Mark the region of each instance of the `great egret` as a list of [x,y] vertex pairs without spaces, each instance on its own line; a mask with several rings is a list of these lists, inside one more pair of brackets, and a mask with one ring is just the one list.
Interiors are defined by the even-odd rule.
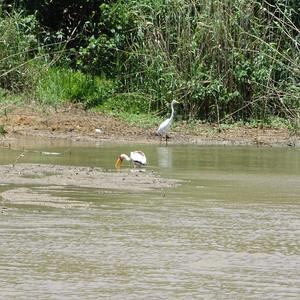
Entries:
[[166,146],[167,144],[167,140],[168,138],[167,133],[170,127],[174,117],[175,112],[174,108],[174,104],[180,103],[178,101],[174,100],[171,103],[171,108],[172,112],[170,118],[167,119],[162,122],[156,132],[160,137],[160,144],[164,135],[165,135],[166,141]]
[[130,158],[128,155],[124,154],[119,155],[119,156],[116,161],[115,166],[118,169],[120,169],[124,159],[127,161],[132,161],[132,162],[136,168],[136,166],[140,167],[146,165],[147,162],[145,154],[141,151],[134,151],[130,153]]

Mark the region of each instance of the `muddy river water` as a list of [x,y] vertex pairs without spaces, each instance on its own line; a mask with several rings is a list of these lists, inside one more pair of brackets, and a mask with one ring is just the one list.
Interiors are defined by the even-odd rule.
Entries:
[[[143,191],[128,191],[91,187],[65,186],[58,188],[43,186],[37,187],[55,197],[65,197],[65,206],[48,206],[44,203],[28,204],[7,201],[3,194],[0,199],[0,299],[7,299],[299,299],[300,291],[300,150],[287,148],[225,147],[191,146],[125,145],[100,144],[95,146],[76,146],[71,144],[53,143],[46,146],[37,143],[26,148],[30,149],[15,164],[26,163],[112,168],[118,154],[140,149],[146,153],[148,161],[146,172],[158,172],[162,177],[182,180],[179,186]],[[14,164],[22,150],[0,149],[0,164]],[[13,188],[23,193],[29,186],[15,183],[10,185],[0,182],[0,193],[9,193]],[[78,205],[66,205],[75,201]],[[32,197],[39,198],[37,191]]]

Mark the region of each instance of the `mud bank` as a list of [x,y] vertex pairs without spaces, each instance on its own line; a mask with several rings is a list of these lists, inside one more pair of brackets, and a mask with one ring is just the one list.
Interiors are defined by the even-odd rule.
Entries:
[[15,204],[33,205],[64,208],[81,207],[88,207],[90,203],[77,201],[72,198],[68,198],[68,194],[65,196],[58,196],[54,194],[62,194],[65,189],[69,190],[84,189],[92,189],[101,193],[126,192],[136,193],[173,187],[179,184],[179,181],[160,177],[157,173],[150,171],[143,172],[138,170],[106,171],[100,168],[82,167],[39,164],[19,164],[15,165],[4,165],[0,166],[0,182],[4,190],[0,195],[2,199],[2,206],[6,203]]

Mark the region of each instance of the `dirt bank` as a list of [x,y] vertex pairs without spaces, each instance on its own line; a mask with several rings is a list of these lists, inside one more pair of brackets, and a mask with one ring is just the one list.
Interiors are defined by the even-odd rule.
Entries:
[[[128,125],[124,122],[114,117],[99,113],[88,112],[78,108],[70,107],[62,107],[58,109],[27,106],[25,107],[14,107],[10,106],[1,108],[0,123],[6,133],[1,139],[3,141],[12,142],[26,136],[43,137],[47,139],[67,139],[75,141],[88,142],[105,141],[117,143],[127,142],[136,143],[159,143],[158,137],[154,134],[156,127],[148,129]],[[191,126],[185,122],[176,122],[172,128],[170,134],[171,138],[168,143],[173,144],[240,145],[290,146],[299,146],[300,142],[299,137],[293,136],[287,129],[261,128],[256,128],[244,126],[235,127],[219,130],[217,126],[200,124]]]

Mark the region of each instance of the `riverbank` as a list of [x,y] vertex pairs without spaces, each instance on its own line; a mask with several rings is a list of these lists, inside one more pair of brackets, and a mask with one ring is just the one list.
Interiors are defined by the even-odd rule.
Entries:
[[[45,139],[66,139],[71,141],[84,142],[145,143],[159,143],[159,138],[155,135],[156,125],[152,128],[143,128],[136,126],[131,126],[118,118],[101,113],[91,112],[72,106],[55,109],[50,107],[35,107],[31,106],[15,107],[10,106],[1,109],[0,123],[3,133],[0,140],[4,143],[13,143],[25,137],[37,137]],[[288,129],[284,128],[279,128],[240,126],[228,126],[219,128],[218,126],[205,124],[190,124],[183,121],[175,123],[170,132],[169,144],[187,144],[210,145],[246,145],[269,146],[300,146],[300,141],[299,136],[292,135]]]

